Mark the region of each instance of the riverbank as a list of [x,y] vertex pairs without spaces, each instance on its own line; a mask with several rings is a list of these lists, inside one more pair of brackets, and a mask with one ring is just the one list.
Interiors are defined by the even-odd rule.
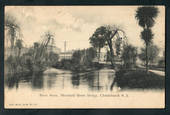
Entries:
[[141,70],[137,70],[139,69],[133,70],[128,70],[122,69],[116,72],[116,74],[115,81],[113,82],[116,82],[118,86],[122,89],[161,89],[165,88],[165,77],[160,76],[162,75],[156,74],[154,73],[149,71],[148,75],[146,72],[147,71]]
[[97,70],[99,70],[107,66],[107,68],[111,68],[112,67],[104,64],[94,63],[90,63],[92,64],[88,66],[82,65],[75,65],[67,64],[61,65],[59,64],[55,66],[53,66],[53,68],[67,70],[72,71],[74,73],[85,73]]

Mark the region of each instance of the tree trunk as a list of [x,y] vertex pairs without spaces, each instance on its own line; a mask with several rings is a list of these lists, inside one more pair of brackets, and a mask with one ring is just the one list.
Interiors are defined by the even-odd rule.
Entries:
[[21,48],[18,48],[18,57],[20,57],[21,52]]
[[14,30],[15,32],[14,28],[12,28],[10,41],[11,43],[11,55],[15,54],[14,51],[14,45],[15,38],[15,34]]
[[148,73],[148,44],[146,42],[146,73]]
[[98,63],[100,60],[100,48],[99,46],[98,53]]
[[114,67],[114,54],[112,46],[112,42],[113,41],[109,40],[107,41],[110,49],[110,51],[111,61],[110,59],[112,67]]

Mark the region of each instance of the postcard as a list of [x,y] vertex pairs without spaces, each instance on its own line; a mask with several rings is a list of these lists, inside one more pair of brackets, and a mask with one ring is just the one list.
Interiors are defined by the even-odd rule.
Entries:
[[103,6],[83,6],[5,6],[4,37],[4,105],[6,109],[16,109],[44,108],[48,109],[51,108],[55,109],[60,108],[135,108],[165,108],[165,7],[160,5],[150,6]]

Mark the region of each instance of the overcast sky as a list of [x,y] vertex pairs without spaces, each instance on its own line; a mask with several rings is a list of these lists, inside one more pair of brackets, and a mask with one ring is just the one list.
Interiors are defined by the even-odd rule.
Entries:
[[[55,45],[63,50],[64,46],[64,41],[67,41],[67,50],[75,49],[80,48],[80,49],[84,48],[88,48],[90,46],[89,42],[89,38],[93,33],[97,27],[107,24],[113,25],[117,25],[124,29],[128,38],[128,42],[133,45],[139,47],[143,47],[143,42],[140,38],[140,33],[142,30],[138,24],[135,18],[135,12],[138,6],[5,6],[5,13],[9,13],[14,16],[15,16],[22,30],[23,37],[24,43],[28,46],[32,46],[33,42],[40,41],[41,35],[45,32],[49,30],[55,33]],[[159,10],[158,18],[156,18],[156,22],[153,28],[154,38],[154,43],[160,48],[164,49],[165,39],[165,10],[163,6],[158,6]]]

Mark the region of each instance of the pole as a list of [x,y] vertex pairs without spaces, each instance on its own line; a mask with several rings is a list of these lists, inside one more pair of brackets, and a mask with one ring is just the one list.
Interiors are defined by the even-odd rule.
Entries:
[[64,60],[66,56],[66,41],[64,41]]

